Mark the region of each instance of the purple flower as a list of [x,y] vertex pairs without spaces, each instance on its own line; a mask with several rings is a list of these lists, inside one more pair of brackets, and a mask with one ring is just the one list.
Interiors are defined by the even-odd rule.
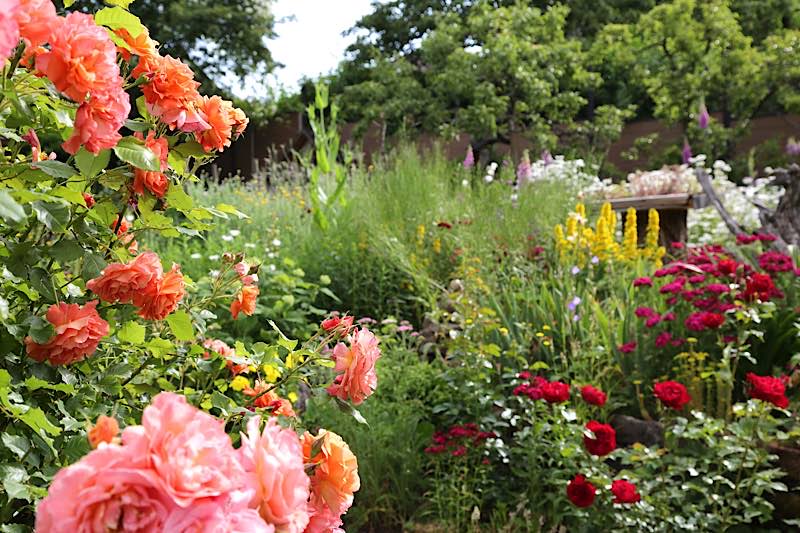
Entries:
[[541,152],[541,159],[546,167],[554,162],[554,160],[549,150],[545,149]]
[[591,259],[591,263],[593,264],[597,264],[601,261],[600,260],[598,256],[593,256]]
[[581,269],[577,266],[573,266],[571,270],[572,275],[576,275],[580,273],[581,271]]
[[794,157],[800,155],[800,142],[796,141],[795,137],[790,137],[787,141],[785,149],[787,155]]
[[690,145],[687,139],[684,139],[684,143],[682,151],[682,160],[684,164],[689,164],[692,157],[692,150]]
[[470,169],[474,167],[475,161],[472,146],[468,145],[465,158],[463,162],[463,167],[466,169]]
[[516,175],[517,179],[520,183],[524,183],[532,179],[532,173],[531,164],[528,151],[525,150],[517,168]]
[[698,124],[699,128],[703,130],[707,129],[710,121],[710,116],[706,107],[705,102],[701,102],[699,109],[698,118]]
[[575,311],[578,305],[580,305],[581,301],[582,301],[580,297],[576,296],[569,302],[568,307],[569,311]]

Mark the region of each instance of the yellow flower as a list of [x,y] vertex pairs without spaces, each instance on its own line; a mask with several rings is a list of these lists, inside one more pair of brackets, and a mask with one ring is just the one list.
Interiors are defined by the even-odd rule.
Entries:
[[542,328],[543,331],[547,331],[551,330],[551,327],[548,325],[544,325]]
[[293,392],[291,392],[286,396],[293,405],[298,400],[298,396],[297,393]]
[[437,237],[433,242],[433,249],[434,253],[438,254],[441,253],[441,240]]
[[279,379],[281,374],[280,370],[277,366],[269,364],[265,364],[263,367],[264,376],[266,381],[270,383],[274,383]]
[[232,380],[230,385],[233,390],[240,392],[246,388],[250,387],[250,382],[246,377],[242,376],[237,376]]
[[632,207],[627,210],[623,239],[623,243],[621,255],[622,259],[628,261],[635,261],[638,255],[638,242],[637,219],[636,210]]

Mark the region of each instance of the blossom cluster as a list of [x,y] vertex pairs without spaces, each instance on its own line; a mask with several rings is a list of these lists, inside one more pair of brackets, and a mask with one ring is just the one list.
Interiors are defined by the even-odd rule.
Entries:
[[336,434],[323,430],[316,435],[305,433],[301,438],[291,429],[281,427],[273,417],[264,424],[257,415],[248,420],[239,448],[234,448],[222,422],[188,404],[183,396],[163,391],[144,410],[141,425],[126,427],[118,439],[118,423],[106,416],[90,433],[95,449],[79,461],[57,472],[46,498],[39,504],[35,530],[52,533],[82,531],[225,531],[238,533],[311,532],[339,531],[342,516],[353,503],[353,494],[360,486],[356,459],[345,442]]
[[488,439],[498,436],[492,432],[482,431],[476,423],[466,423],[462,425],[455,425],[443,431],[436,431],[432,438],[432,444],[425,448],[425,453],[436,455],[448,452],[452,457],[462,457],[467,455],[468,450],[478,446]]

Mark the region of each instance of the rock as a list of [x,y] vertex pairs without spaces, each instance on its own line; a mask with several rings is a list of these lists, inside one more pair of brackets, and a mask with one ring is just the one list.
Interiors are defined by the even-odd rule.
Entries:
[[656,421],[648,421],[625,415],[616,415],[611,418],[611,424],[616,432],[616,440],[619,447],[624,447],[639,443],[649,447],[663,447],[664,443],[664,430],[662,425]]

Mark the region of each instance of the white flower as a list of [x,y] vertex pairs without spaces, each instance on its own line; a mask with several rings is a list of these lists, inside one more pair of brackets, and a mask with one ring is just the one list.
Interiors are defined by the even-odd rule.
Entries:
[[469,187],[469,181],[467,179],[463,179],[465,180],[462,180],[462,186],[465,187]]
[[79,287],[71,283],[69,283],[66,288],[67,292],[70,297],[79,297],[83,295],[84,293]]
[[190,257],[191,259],[196,260],[201,259],[202,255],[199,253],[194,253],[190,255]]
[[492,183],[494,179],[494,178],[492,175],[488,174],[484,177],[484,181],[487,183]]
[[256,248],[256,244],[252,243],[245,243],[244,246],[246,248],[252,248],[250,249]]
[[209,273],[210,277],[215,278],[216,278],[219,276],[220,272],[219,270],[210,270]]
[[270,264],[268,267],[268,269],[272,272],[276,271],[276,266],[274,264]]
[[221,257],[217,254],[213,254],[208,257],[209,260],[214,261],[218,261],[220,258]]
[[273,252],[269,252],[267,255],[268,258],[271,259],[275,258],[276,256],[277,255]]
[[282,243],[279,239],[275,238],[277,239],[273,239],[271,243],[274,247],[279,247],[283,244]]
[[233,229],[229,231],[229,234],[233,237],[237,237],[241,234],[240,230]]
[[235,238],[229,235],[223,235],[222,238],[224,241],[229,242],[233,240]]

